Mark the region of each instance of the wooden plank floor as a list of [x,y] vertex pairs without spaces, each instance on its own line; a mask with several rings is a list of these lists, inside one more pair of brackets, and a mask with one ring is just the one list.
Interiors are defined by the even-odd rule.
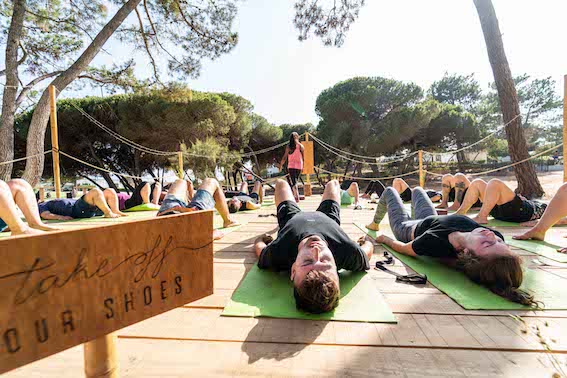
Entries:
[[[461,377],[548,377],[567,369],[567,311],[514,312],[525,320],[521,323],[510,316],[510,311],[466,311],[430,284],[420,287],[396,283],[393,276],[375,270],[369,271],[376,285],[398,319],[398,324],[374,324],[261,318],[226,318],[220,316],[226,302],[257,259],[251,249],[255,237],[262,233],[277,233],[274,205],[257,211],[236,214],[240,221],[247,224],[214,244],[215,292],[211,296],[118,331],[118,345],[121,375],[136,377],[203,376],[381,376],[422,377],[426,376]],[[82,345],[5,374],[16,377],[77,377],[83,374]],[[353,224],[372,220],[373,210],[356,211],[344,207],[341,211],[343,227],[354,240],[364,234]],[[531,267],[564,278],[567,288],[567,266],[535,266],[534,259],[545,261],[540,257],[521,250],[516,250]],[[315,210],[321,196],[312,196],[300,204],[304,210]],[[398,261],[394,269],[400,272],[412,272]],[[506,236],[514,234],[522,229],[501,229]],[[380,258],[379,249],[374,258]],[[376,206],[369,203],[365,208]]]

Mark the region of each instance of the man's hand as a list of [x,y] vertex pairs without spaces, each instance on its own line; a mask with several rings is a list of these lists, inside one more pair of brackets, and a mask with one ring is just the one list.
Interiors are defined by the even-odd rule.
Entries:
[[268,234],[265,234],[257,238],[266,244],[268,244],[270,243],[274,240],[272,236]]
[[375,240],[371,237],[368,235],[363,235],[365,236],[361,236],[358,240],[357,243],[361,246],[367,241],[373,244],[375,243]]
[[378,243],[386,244],[388,240],[392,240],[389,237],[383,234],[381,234],[377,236],[375,240],[376,240],[377,244]]
[[254,250],[257,257],[260,257],[260,255],[262,251],[267,245],[273,241],[273,237],[268,234],[266,234],[259,236],[255,241],[254,246]]

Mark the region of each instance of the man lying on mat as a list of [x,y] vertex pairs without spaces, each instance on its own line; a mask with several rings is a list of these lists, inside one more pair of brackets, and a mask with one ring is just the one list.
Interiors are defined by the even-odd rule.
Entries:
[[[460,207],[471,183],[469,179],[463,173],[456,173],[455,175],[447,174],[443,175],[442,180],[442,195],[441,204],[437,206],[437,208],[455,211]],[[479,198],[472,207],[477,208],[481,207],[482,203]],[[447,202],[453,202],[453,204],[449,207]]]
[[76,218],[90,218],[96,216],[103,215],[109,218],[115,218],[128,215],[119,211],[119,206],[117,194],[114,190],[109,188],[102,191],[96,187],[78,199],[55,199],[45,202],[39,203],[39,213],[43,219],[52,220],[70,220]]
[[320,313],[333,310],[338,304],[340,296],[338,270],[364,271],[369,269],[369,261],[373,252],[373,244],[363,237],[355,244],[340,227],[340,187],[338,181],[332,180],[326,185],[321,202],[316,212],[302,212],[295,201],[293,193],[287,182],[283,180],[277,180],[275,194],[279,230],[277,239],[273,240],[270,236],[264,235],[255,241],[255,253],[259,257],[258,268],[277,271],[290,271],[294,287],[294,294],[297,308],[312,313]]
[[[536,240],[544,240],[546,232],[553,226],[557,224],[567,224],[567,182],[559,188],[555,196],[554,196],[545,210],[542,217],[538,220],[530,221],[522,223],[521,226],[533,226],[531,229],[520,235],[513,236],[514,239],[523,240],[527,240],[531,239]],[[562,253],[567,253],[567,248],[562,248],[558,251]]]
[[[40,217],[37,202],[32,187],[25,181],[21,179],[15,179],[7,182],[0,180],[0,232],[11,231],[12,235],[31,234],[38,234],[47,231],[57,230],[57,228],[51,227],[42,222]],[[23,222],[18,212],[17,208],[18,206],[28,223]]]
[[160,199],[162,191],[161,184],[157,181],[151,184],[147,182],[142,182],[138,184],[131,195],[123,192],[117,193],[118,198],[119,202],[119,207],[120,211],[129,209],[143,204],[147,204],[151,203],[156,205],[159,204]]
[[260,181],[256,181],[252,193],[248,194],[248,185],[244,180],[240,185],[239,191],[227,191],[225,194],[226,198],[229,198],[228,203],[228,208],[230,213],[235,213],[239,211],[248,210],[256,210],[261,208],[263,197],[263,186]]
[[[230,218],[227,203],[222,188],[216,179],[210,178],[205,178],[198,189],[195,193],[192,183],[178,178],[170,187],[168,193],[165,197],[157,214],[157,216],[202,210],[207,210],[216,208],[223,220],[223,228],[238,226],[238,222],[234,221]],[[225,235],[216,229],[213,234],[213,239],[219,239]]]
[[496,294],[509,300],[527,305],[537,305],[530,294],[519,289],[523,280],[522,261],[504,242],[504,237],[499,232],[480,225],[468,217],[460,215],[438,216],[432,202],[421,187],[413,188],[412,199],[413,219],[405,207],[397,191],[389,186],[384,192],[378,203],[373,222],[365,227],[377,231],[381,221],[387,212],[392,231],[397,240],[381,234],[375,239],[379,243],[383,243],[399,253],[411,256],[429,256],[443,259],[443,262],[460,270],[473,281],[486,287]]
[[488,223],[488,216],[492,215],[495,219],[503,221],[520,223],[540,219],[546,209],[547,204],[533,200],[529,200],[518,194],[508,187],[505,183],[498,179],[492,179],[487,184],[484,180],[476,179],[471,183],[462,204],[455,214],[465,215],[474,203],[480,199],[482,202],[482,206],[478,215],[473,218],[477,223],[484,224]]

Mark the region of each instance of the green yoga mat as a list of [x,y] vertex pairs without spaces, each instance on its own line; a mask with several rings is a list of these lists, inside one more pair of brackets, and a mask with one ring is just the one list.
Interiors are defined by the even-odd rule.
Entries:
[[150,211],[156,211],[160,209],[160,205],[155,204],[151,203],[147,203],[145,204],[141,204],[122,211],[125,212],[131,212]]
[[509,245],[529,251],[549,259],[562,263],[567,263],[567,254],[557,252],[557,249],[563,248],[561,247],[544,241],[532,240],[522,240],[508,239],[507,242]]
[[[469,280],[464,274],[445,265],[433,258],[424,256],[414,257],[399,254],[388,247],[384,246],[393,255],[416,272],[427,275],[428,281],[433,285],[446,294],[467,310],[530,310],[531,308],[507,300],[493,293],[488,289]],[[567,280],[551,273],[539,270],[524,269],[524,281],[521,288],[532,293],[536,299],[544,304],[543,309],[552,310],[567,310],[567,297],[564,293],[564,289],[567,284]],[[376,237],[376,232],[366,229],[363,225],[355,224],[362,230],[372,237]]]
[[341,297],[338,307],[333,311],[321,314],[307,314],[296,309],[293,288],[288,272],[277,273],[260,269],[255,265],[248,273],[241,283],[224,309],[222,316],[249,317],[262,317],[285,318],[315,320],[326,320],[379,323],[397,323],[396,319],[373,282],[369,274],[365,272],[350,272],[342,271],[340,275]]

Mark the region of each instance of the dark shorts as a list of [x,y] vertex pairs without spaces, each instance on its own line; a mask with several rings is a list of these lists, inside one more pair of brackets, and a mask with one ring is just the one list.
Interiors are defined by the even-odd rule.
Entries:
[[[278,205],[277,209],[277,213],[278,225],[280,229],[284,227],[289,220],[302,211],[299,207],[296,202],[292,201],[283,201]],[[326,200],[322,201],[316,211],[321,212],[336,222],[340,225],[340,204],[333,200]]]
[[[400,194],[400,198],[405,202],[411,202],[412,198],[412,189],[408,187]],[[434,196],[440,195],[440,193],[432,190],[425,190],[426,193],[430,199],[436,197]]]
[[[455,188],[451,188],[450,192],[449,193],[449,198],[448,202],[454,202],[455,200]],[[482,207],[482,203],[479,198],[472,206],[472,208],[481,207]],[[463,200],[468,190],[468,188],[467,187],[464,191],[463,196]]]
[[71,216],[74,218],[91,218],[91,217],[103,215],[103,212],[97,207],[93,205],[88,204],[82,197],[74,203],[73,206]]
[[1,232],[5,231],[8,227],[6,223],[0,218],[0,232]]
[[259,203],[260,198],[258,193],[252,192],[254,193],[249,194],[249,198],[250,197],[258,202],[255,203]]
[[546,204],[535,201],[528,200],[521,197],[516,194],[514,199],[502,205],[497,205],[491,210],[490,214],[496,219],[504,221],[520,223],[540,218],[547,206]]
[[288,170],[290,182],[292,187],[293,186],[296,185],[299,178],[301,174],[302,170],[298,169],[289,168]]
[[163,215],[178,213],[177,211],[172,211],[168,212],[168,210],[179,206],[187,208],[194,208],[198,210],[205,210],[214,209],[215,205],[214,199],[211,193],[203,189],[199,189],[193,197],[192,201],[188,204],[184,201],[173,194],[167,194],[164,199],[162,203],[158,212],[158,216]]

